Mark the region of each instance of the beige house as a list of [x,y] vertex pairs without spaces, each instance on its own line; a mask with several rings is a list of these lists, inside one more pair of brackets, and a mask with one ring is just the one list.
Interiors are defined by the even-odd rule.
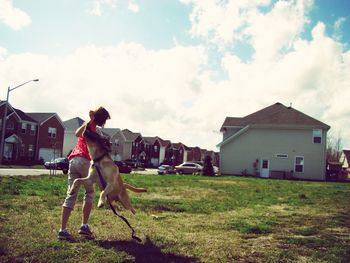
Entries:
[[135,133],[127,129],[117,131],[113,136],[109,137],[112,144],[112,153],[113,159],[117,161],[124,160],[138,160],[144,157],[143,145],[143,141],[142,137],[140,133]]
[[350,167],[350,150],[343,150],[340,156],[339,162],[342,163],[342,168],[345,169],[349,169]]
[[64,135],[63,150],[63,156],[67,156],[73,149],[76,145],[77,141],[77,138],[75,134],[76,130],[84,123],[84,120],[78,117],[77,117],[70,119],[63,122],[63,123],[65,127]]
[[224,122],[220,130],[223,134],[223,140],[218,146],[220,149],[220,166],[221,174],[236,175],[253,175],[268,178],[294,178],[316,180],[325,180],[326,158],[326,150],[327,132],[331,127],[291,107],[287,107],[280,103],[277,103],[261,110],[241,118],[233,117],[227,117]]

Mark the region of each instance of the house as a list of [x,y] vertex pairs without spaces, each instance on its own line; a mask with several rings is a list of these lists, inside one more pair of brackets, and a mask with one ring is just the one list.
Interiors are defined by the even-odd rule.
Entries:
[[276,103],[256,112],[241,118],[233,117],[227,117],[224,122],[220,130],[223,134],[223,140],[218,146],[220,149],[220,165],[221,173],[234,175],[247,174],[263,177],[286,178],[295,178],[315,180],[325,180],[326,168],[326,152],[327,132],[331,127],[291,107],[287,107],[280,103]]
[[144,150],[144,142],[142,137],[140,133],[135,133],[127,129],[123,129],[116,132],[111,139],[114,144],[113,152],[115,150],[115,160],[125,160],[142,161],[146,158],[146,154]]
[[158,137],[161,143],[160,147],[159,160],[159,164],[167,163],[166,157],[167,155],[166,153],[168,152],[171,145],[171,141],[169,140],[165,140],[159,137]]
[[171,143],[166,153],[166,159],[167,159],[169,164],[174,165],[178,165],[186,161],[187,161],[188,151],[189,153],[189,147],[180,142],[178,143]]
[[161,139],[159,137],[155,136],[156,137],[143,137],[144,141],[145,149],[147,158],[146,156],[146,158],[148,166],[150,165],[154,167],[158,167],[161,161],[160,160],[160,155],[161,151],[162,143]]
[[75,134],[76,130],[84,123],[84,120],[78,117],[74,117],[76,118],[73,118],[63,122],[65,129],[64,133],[63,152],[63,156],[67,156],[76,145],[77,141],[77,138]]
[[[38,125],[35,120],[30,117],[22,111],[13,107],[7,102],[7,109],[6,124],[4,138],[4,145],[3,160],[14,163],[26,163],[35,161],[35,154],[37,135],[37,129]],[[5,109],[6,101],[0,101],[0,116],[3,116],[0,120],[0,128],[2,134],[2,130],[3,118]]]
[[118,151],[119,142],[118,135],[119,131],[120,133],[120,129],[118,128],[101,128],[102,135],[108,138],[109,138],[111,145],[111,155],[112,159],[116,161],[120,161],[121,159],[121,157]]
[[341,153],[339,161],[342,165],[342,167],[344,170],[348,170],[349,173],[350,171],[350,150],[343,150]]
[[188,146],[189,150],[187,158],[187,161],[201,161],[203,160],[201,155],[201,151],[200,147],[196,147],[198,146],[194,147],[189,147]]
[[59,116],[55,113],[25,113],[30,117],[35,120],[38,125],[36,145],[35,148],[35,159],[41,159],[45,161],[57,158],[62,156],[63,151],[64,131],[65,128],[63,123]]

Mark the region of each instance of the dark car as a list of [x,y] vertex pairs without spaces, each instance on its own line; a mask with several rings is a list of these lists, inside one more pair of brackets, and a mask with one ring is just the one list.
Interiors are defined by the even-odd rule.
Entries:
[[69,162],[67,158],[56,158],[56,159],[49,161],[45,162],[44,165],[46,169],[55,170],[62,170],[64,174],[67,174],[68,172],[69,166]]
[[122,161],[115,161],[115,164],[118,166],[120,173],[129,173],[133,170],[132,169],[129,165]]
[[158,167],[158,174],[162,175],[163,174],[176,174],[176,171],[174,166],[168,165],[162,165]]

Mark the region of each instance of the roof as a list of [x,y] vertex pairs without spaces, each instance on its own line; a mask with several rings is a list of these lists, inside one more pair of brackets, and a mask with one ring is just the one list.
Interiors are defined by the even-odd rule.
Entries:
[[291,107],[287,107],[280,103],[276,103],[256,112],[241,118],[235,117],[226,117],[226,118],[220,130],[221,131],[226,127],[231,127],[235,126],[242,127],[249,125],[254,125],[258,124],[263,125],[290,125],[311,126],[317,128],[327,129],[328,130],[330,126],[307,115]]
[[180,142],[178,143],[171,143],[172,147],[174,147],[176,149],[180,149],[182,146],[185,150],[189,150],[189,147],[184,144]]
[[120,131],[120,129],[118,128],[102,128],[102,130],[101,128],[102,132],[110,137],[111,137]]
[[142,134],[138,133],[135,133],[127,129],[124,129],[120,132],[122,132],[127,141],[134,141]]
[[36,123],[36,120],[35,120],[29,116],[29,115],[18,109],[14,108],[13,108],[14,110],[20,118],[21,120],[29,122],[33,122]]
[[160,142],[163,147],[166,147],[171,144],[171,141],[169,140],[165,140],[157,136],[157,138],[158,138]]
[[56,117],[59,121],[63,128],[64,127],[65,127],[62,121],[59,116],[55,113],[25,113],[28,115],[36,121],[40,125],[41,125],[49,119],[53,117]]
[[70,119],[63,122],[66,131],[73,131],[75,132],[84,122],[84,120],[78,117],[76,117],[71,119]]
[[27,115],[28,115],[32,118],[37,122],[41,124],[42,123],[46,121],[48,119],[57,114],[53,113],[27,113]]
[[148,143],[152,145],[158,140],[159,141],[160,141],[158,137],[143,137],[144,140]]

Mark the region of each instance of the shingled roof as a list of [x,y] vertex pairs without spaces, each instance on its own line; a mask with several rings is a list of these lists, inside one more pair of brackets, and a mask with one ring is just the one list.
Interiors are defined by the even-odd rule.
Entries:
[[140,133],[135,133],[127,129],[123,129],[122,132],[127,141],[134,141],[138,138],[137,137],[141,135]]
[[120,131],[120,129],[118,128],[102,128],[102,130],[101,128],[102,132],[110,137],[114,136],[114,135]]
[[73,131],[75,132],[84,122],[84,120],[78,117],[76,117],[71,119],[70,119],[63,122],[66,131]]
[[13,108],[14,110],[20,118],[24,121],[36,123],[36,120],[35,120],[29,116],[29,115],[18,109],[14,108]]
[[221,131],[226,127],[230,127],[234,126],[243,127],[249,125],[259,124],[264,125],[290,125],[311,126],[317,128],[327,129],[328,130],[330,126],[311,117],[291,107],[287,107],[280,103],[277,103],[251,114],[241,118],[235,117],[226,117],[226,118],[220,130]]

